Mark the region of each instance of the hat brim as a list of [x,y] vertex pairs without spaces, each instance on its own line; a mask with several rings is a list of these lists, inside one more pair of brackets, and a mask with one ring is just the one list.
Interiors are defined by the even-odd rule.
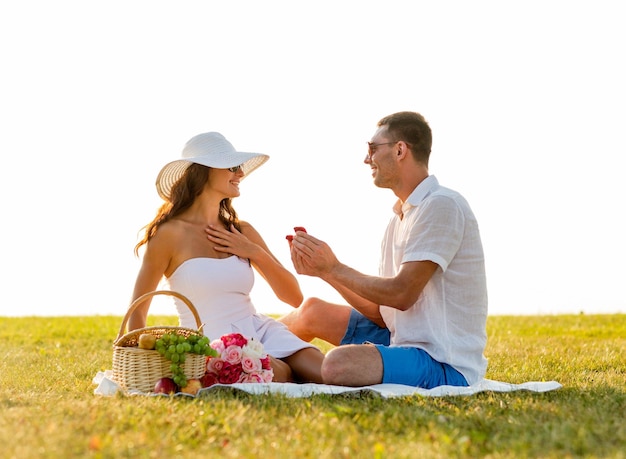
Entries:
[[238,152],[234,152],[229,154],[218,157],[210,157],[204,156],[175,160],[165,165],[158,174],[156,181],[157,192],[162,199],[169,200],[171,195],[171,190],[173,186],[183,175],[186,169],[193,163],[204,165],[212,168],[225,169],[241,165],[244,173],[244,178],[250,174],[269,159],[268,155],[258,153]]

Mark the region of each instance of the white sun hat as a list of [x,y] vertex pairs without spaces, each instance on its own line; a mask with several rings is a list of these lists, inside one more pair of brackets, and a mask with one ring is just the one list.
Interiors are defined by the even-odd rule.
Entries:
[[193,163],[199,164],[213,168],[225,169],[241,165],[246,176],[268,160],[269,155],[258,153],[239,152],[233,146],[222,134],[215,132],[207,132],[191,138],[186,144],[183,150],[181,159],[170,162],[163,167],[157,176],[156,183],[158,194],[165,200],[169,200],[172,187],[182,176],[187,168]]

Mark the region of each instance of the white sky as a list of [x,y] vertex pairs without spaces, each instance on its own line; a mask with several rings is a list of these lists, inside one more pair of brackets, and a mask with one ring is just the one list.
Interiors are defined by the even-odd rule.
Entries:
[[[625,29],[621,1],[428,2],[424,1],[245,1],[36,1],[0,2],[0,146],[3,177],[0,190],[5,200],[0,228],[0,251],[4,267],[0,315],[62,315],[125,314],[139,262],[132,253],[140,228],[152,219],[160,202],[153,183],[163,164],[178,157],[186,140],[200,132],[221,131],[238,149],[268,153],[272,159],[242,183],[242,196],[233,202],[241,218],[254,224],[275,254],[292,271],[285,235],[298,225],[331,244],[341,261],[372,275],[377,272],[380,240],[395,198],[391,191],[374,187],[368,167],[361,162],[379,118],[399,110],[418,110],[429,120],[434,136],[430,168],[442,184],[464,193],[479,218],[487,262],[491,314],[626,312],[625,277],[626,235],[624,166],[626,107]],[[258,275],[252,298],[260,312],[285,312]],[[304,295],[339,300],[332,290],[317,279],[300,277]]]

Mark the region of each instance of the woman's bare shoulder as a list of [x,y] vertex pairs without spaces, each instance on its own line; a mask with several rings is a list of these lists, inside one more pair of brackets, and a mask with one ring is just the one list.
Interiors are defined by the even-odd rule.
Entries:
[[259,234],[252,224],[247,221],[240,221],[239,224],[240,229],[241,227],[241,232],[246,235],[251,234]]
[[161,224],[157,229],[152,239],[161,240],[171,240],[172,238],[176,238],[185,232],[186,228],[188,225],[183,221],[179,219],[171,219]]

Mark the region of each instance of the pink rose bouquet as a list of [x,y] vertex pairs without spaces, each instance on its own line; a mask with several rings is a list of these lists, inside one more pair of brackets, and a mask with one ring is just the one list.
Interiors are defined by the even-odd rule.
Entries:
[[203,379],[203,388],[218,383],[224,384],[243,383],[256,383],[271,382],[273,378],[273,371],[270,364],[270,358],[264,351],[262,343],[254,338],[247,339],[243,335],[236,333],[231,333],[211,342],[210,346],[218,353],[217,357],[207,357],[206,373]]

